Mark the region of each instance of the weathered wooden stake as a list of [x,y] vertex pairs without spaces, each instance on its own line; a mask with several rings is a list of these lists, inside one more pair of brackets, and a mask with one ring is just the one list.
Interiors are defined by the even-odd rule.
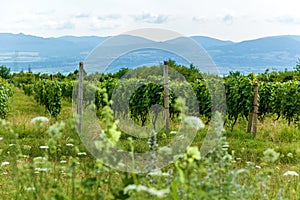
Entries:
[[79,119],[78,130],[80,133],[82,130],[82,112],[83,96],[83,66],[84,66],[83,62],[80,62],[79,65],[79,78],[78,93],[78,97],[77,114],[79,115]]
[[249,113],[248,118],[248,122],[247,133],[251,133],[253,118],[253,111]]
[[253,119],[252,117],[253,124],[252,135],[255,137],[257,133],[257,123],[258,119],[257,121],[258,107],[258,85],[257,81],[255,81],[254,86],[254,94],[253,109]]
[[164,103],[165,115],[166,129],[166,133],[169,133],[170,132],[169,127],[169,105],[168,88],[168,62],[166,61],[164,61],[164,73],[163,71],[164,79]]

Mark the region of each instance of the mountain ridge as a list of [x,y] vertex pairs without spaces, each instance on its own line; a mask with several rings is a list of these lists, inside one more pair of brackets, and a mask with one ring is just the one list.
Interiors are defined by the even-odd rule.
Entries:
[[[22,33],[17,34],[7,33],[0,33],[0,65],[5,65],[12,68],[16,71],[25,68],[30,65],[33,69],[45,69],[49,71],[57,71],[57,67],[66,67],[63,71],[72,71],[70,67],[75,67],[79,61],[83,61],[88,54],[100,44],[113,36],[74,36],[70,35],[57,37],[43,37],[31,35],[27,35]],[[264,68],[271,68],[278,67],[291,69],[295,66],[297,61],[300,56],[300,35],[279,35],[260,38],[238,42],[234,42],[229,40],[222,40],[206,36],[193,36],[189,37],[204,48],[212,59],[221,70],[219,71],[226,71],[228,68],[236,70],[246,69],[250,72],[255,72]],[[120,36],[120,41],[114,44],[116,47],[121,44],[122,40],[127,40],[125,44],[131,39],[131,43],[140,42],[148,43],[155,42],[145,38],[139,38],[135,36],[129,37],[123,34],[123,39]],[[24,51],[24,55],[20,56]]]

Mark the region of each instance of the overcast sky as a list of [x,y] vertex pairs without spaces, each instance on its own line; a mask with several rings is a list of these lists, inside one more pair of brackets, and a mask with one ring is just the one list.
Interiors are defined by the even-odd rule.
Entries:
[[203,35],[226,40],[238,41],[273,35],[300,35],[300,0],[209,0],[205,1],[199,0],[28,0],[24,1],[14,0],[1,0],[0,25],[0,32],[21,33],[35,35],[46,37],[69,35],[96,35],[100,36],[115,35],[128,31],[141,28],[159,28],[172,30],[188,36],[193,35]]

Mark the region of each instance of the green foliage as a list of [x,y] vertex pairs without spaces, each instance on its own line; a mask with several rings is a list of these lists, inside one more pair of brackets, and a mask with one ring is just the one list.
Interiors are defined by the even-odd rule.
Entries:
[[196,94],[199,106],[199,111],[200,115],[208,117],[211,117],[211,107],[212,109],[211,101],[211,97],[209,91],[209,90],[205,81],[197,79],[192,85],[195,93]]
[[278,116],[282,116],[286,119],[287,119],[289,124],[293,121],[299,122],[300,106],[300,100],[299,95],[300,97],[300,82],[296,81],[287,81],[289,82],[279,83],[275,83],[274,91],[272,95],[272,100],[273,98],[272,104],[274,109],[278,115]]
[[51,115],[51,116],[56,118],[60,112],[61,110],[61,101],[62,93],[61,84],[57,81],[50,81],[45,80],[37,82],[36,82],[34,86],[34,96],[35,100],[46,108]]
[[9,96],[10,98],[13,94],[11,86],[5,81],[3,81],[0,77],[0,118],[5,118],[8,112],[8,106]]
[[3,79],[9,79],[11,75],[10,74],[10,68],[8,68],[4,66],[0,66],[0,77]]
[[[299,177],[299,138],[292,137],[299,132],[295,125],[294,132],[288,133],[290,129],[282,130],[278,137],[285,137],[282,143],[267,142],[263,139],[254,139],[240,130],[236,133],[229,133],[228,138],[234,141],[229,144],[222,133],[223,127],[221,116],[217,115],[217,119],[211,120],[210,126],[216,133],[217,146],[206,156],[201,155],[198,141],[194,141],[192,145],[170,165],[162,169],[146,174],[137,174],[117,171],[107,167],[99,160],[89,155],[79,138],[74,119],[64,123],[60,122],[47,125],[38,123],[32,124],[30,129],[15,131],[6,121],[0,120],[0,171],[1,199],[7,199],[151,199],[271,199],[299,199],[300,184]],[[100,119],[104,126],[100,136],[106,134],[111,145],[119,145],[117,141],[128,140],[121,137],[110,107],[110,103],[104,89],[100,87],[104,107],[101,112]],[[131,137],[130,148],[132,152],[137,150],[132,147],[139,140]],[[113,152],[104,154],[113,157]],[[99,142],[107,142],[101,138]],[[237,150],[242,152],[237,154]]]
[[25,95],[29,96],[33,95],[34,91],[34,84],[22,84],[22,88],[25,94]]
[[73,96],[73,91],[75,82],[73,81],[64,81],[62,82],[61,83],[61,88],[62,92],[61,90],[62,97],[66,98],[67,100],[71,101]]
[[225,78],[225,82],[227,105],[227,111],[228,117],[230,120],[234,120],[233,127],[239,116],[246,117],[247,117],[249,113],[253,110],[253,105],[252,107],[254,95],[253,89],[254,81],[254,76],[255,75],[251,74],[247,76],[242,76],[239,74],[234,73]]

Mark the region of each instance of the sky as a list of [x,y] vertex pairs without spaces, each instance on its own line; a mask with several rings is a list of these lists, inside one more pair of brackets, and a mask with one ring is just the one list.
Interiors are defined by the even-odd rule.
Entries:
[[300,35],[300,0],[209,0],[205,1],[201,0],[90,0],[27,0],[23,1],[15,0],[0,0],[1,9],[0,16],[0,32],[11,33],[21,33],[45,37],[56,37],[65,35],[84,36],[94,35],[99,36],[108,36],[121,34],[128,31],[143,28],[156,28],[172,30],[186,36],[199,35],[207,36],[225,40],[230,40],[235,42],[253,39],[261,37],[279,35]]

